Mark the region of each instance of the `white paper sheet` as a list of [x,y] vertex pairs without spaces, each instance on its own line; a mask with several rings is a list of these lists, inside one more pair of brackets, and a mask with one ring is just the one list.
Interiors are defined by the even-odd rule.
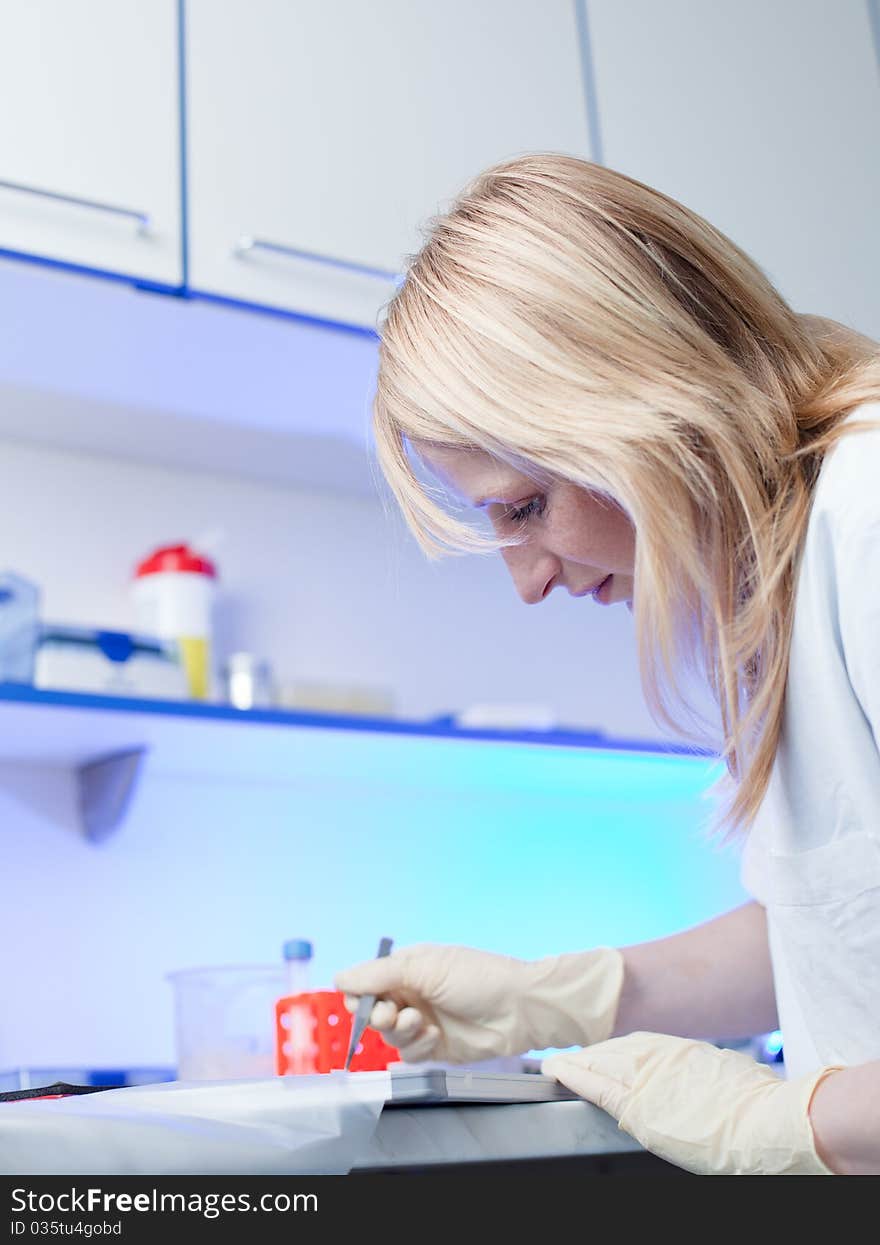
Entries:
[[264,1080],[217,1082],[174,1082],[105,1091],[55,1100],[0,1102],[0,1173],[15,1174],[346,1174],[372,1138],[383,1106],[392,1093],[388,1071],[276,1077]]

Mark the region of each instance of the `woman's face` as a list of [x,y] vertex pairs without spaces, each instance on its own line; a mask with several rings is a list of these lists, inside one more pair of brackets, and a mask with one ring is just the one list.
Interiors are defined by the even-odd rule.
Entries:
[[485,509],[499,537],[524,532],[526,541],[501,551],[521,599],[529,605],[543,601],[555,587],[565,588],[573,596],[586,596],[607,580],[594,598],[604,605],[625,602],[631,611],[634,585],[635,530],[626,513],[613,503],[573,484],[559,480],[545,487],[481,450],[429,446],[417,452],[429,471],[470,505]]

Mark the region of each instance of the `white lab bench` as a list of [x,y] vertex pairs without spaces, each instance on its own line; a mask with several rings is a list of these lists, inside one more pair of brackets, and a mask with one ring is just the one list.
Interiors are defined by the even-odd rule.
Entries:
[[392,1103],[384,1099],[388,1082],[363,1080],[383,1075],[367,1073],[338,1088],[339,1104],[329,1103],[326,1092],[332,1085],[320,1077],[313,1086],[285,1084],[286,1078],[242,1083],[178,1084],[138,1087],[51,1102],[0,1103],[0,1173],[38,1175],[96,1174],[237,1175],[412,1173],[549,1171],[581,1174],[678,1173],[676,1169],[647,1153],[602,1110],[581,1100],[492,1104],[460,1102]]

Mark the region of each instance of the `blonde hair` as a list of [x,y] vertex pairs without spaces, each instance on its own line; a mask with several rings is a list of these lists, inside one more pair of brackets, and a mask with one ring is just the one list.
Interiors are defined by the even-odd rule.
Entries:
[[726,771],[714,794],[731,797],[713,828],[731,835],[751,826],[767,787],[781,729],[797,570],[817,475],[824,456],[842,435],[874,424],[840,422],[856,406],[880,397],[880,354],[862,358],[847,338],[808,330],[753,261],[718,230],[679,203],[623,174],[567,156],[533,155],[508,161],[481,174],[434,226],[389,307],[382,331],[374,423],[379,462],[412,530],[428,554],[496,549],[503,545],[455,517],[419,479],[409,456],[414,444],[477,448],[514,465],[536,479],[563,479],[610,497],[627,512],[636,532],[634,613],[642,688],[655,721],[686,738],[702,743],[701,716],[681,689],[680,676],[692,670],[707,680],[720,710]]

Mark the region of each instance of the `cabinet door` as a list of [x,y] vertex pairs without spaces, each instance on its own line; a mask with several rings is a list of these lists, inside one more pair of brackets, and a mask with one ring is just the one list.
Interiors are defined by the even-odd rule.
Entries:
[[172,286],[182,283],[180,96],[178,10],[174,0],[0,0],[0,199],[0,249]]
[[477,172],[499,159],[530,150],[553,150],[588,155],[588,132],[576,8],[570,0],[326,0],[186,0],[191,283],[196,290],[372,328],[406,256],[420,246],[419,228]]
[[700,4],[689,0],[587,0],[604,163],[661,190],[694,209],[738,243],[759,263],[797,310],[831,316],[880,337],[880,248],[876,242],[880,195],[880,85],[867,5],[861,0],[741,0]]

